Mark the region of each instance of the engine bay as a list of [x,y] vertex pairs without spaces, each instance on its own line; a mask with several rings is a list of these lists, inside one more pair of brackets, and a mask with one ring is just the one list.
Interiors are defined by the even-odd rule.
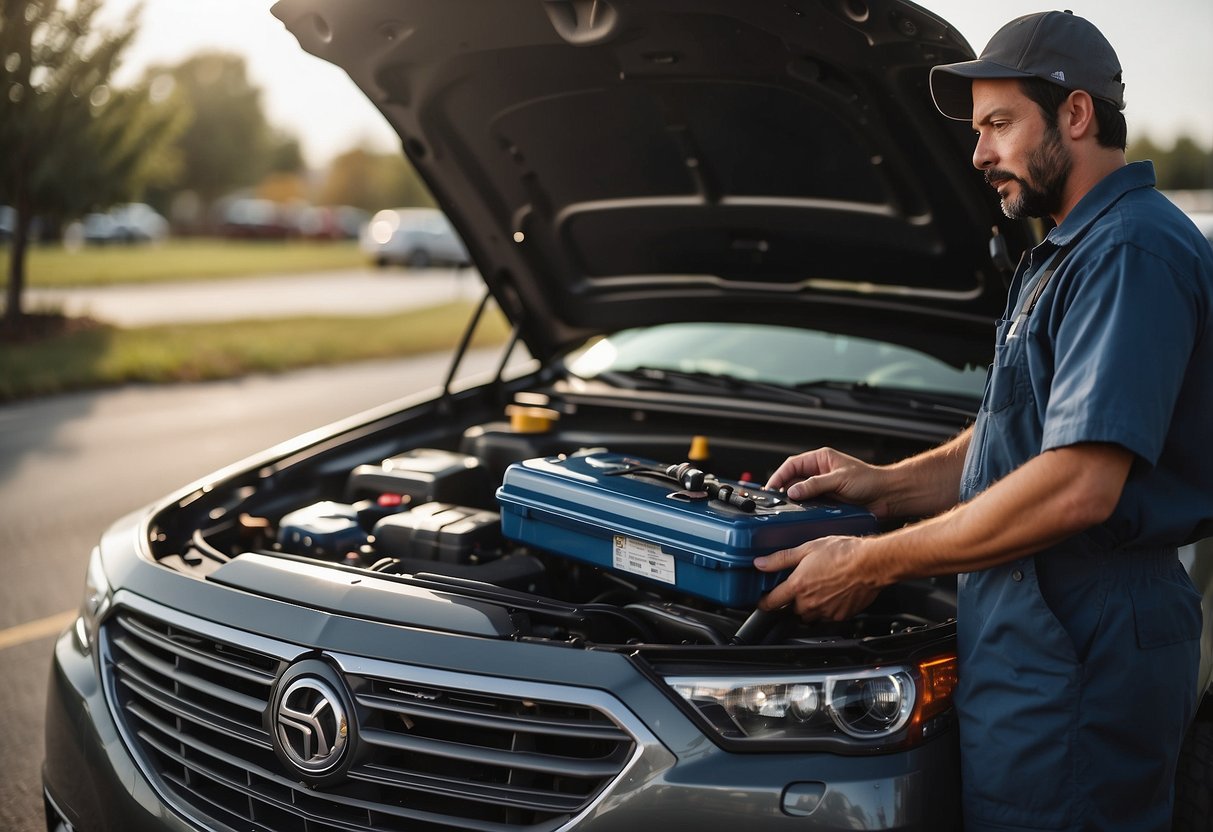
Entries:
[[[271,557],[278,566],[319,567],[455,596],[509,611],[508,623],[493,632],[501,637],[599,645],[819,645],[849,643],[935,630],[955,615],[955,580],[915,581],[888,587],[868,610],[848,621],[803,623],[790,613],[754,614],[755,603],[778,579],[753,569],[752,558],[825,534],[867,534],[878,530],[879,523],[863,509],[830,502],[798,504],[760,484],[797,447],[795,425],[751,427],[741,435],[732,419],[697,419],[701,432],[687,433],[685,415],[629,406],[630,430],[620,430],[619,406],[532,393],[516,396],[503,419],[441,420],[444,427],[412,432],[393,419],[199,490],[156,514],[148,531],[153,555],[161,565],[199,577],[226,580],[234,560]],[[914,438],[819,430],[825,441],[877,461],[913,450]]]

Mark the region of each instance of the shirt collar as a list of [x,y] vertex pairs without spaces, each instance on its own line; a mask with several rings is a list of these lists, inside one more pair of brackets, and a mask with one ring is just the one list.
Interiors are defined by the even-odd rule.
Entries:
[[1126,164],[1106,176],[1085,194],[1060,225],[1051,230],[1046,236],[1047,240],[1057,246],[1067,245],[1080,236],[1115,203],[1129,191],[1145,187],[1154,187],[1156,181],[1152,161],[1140,161]]

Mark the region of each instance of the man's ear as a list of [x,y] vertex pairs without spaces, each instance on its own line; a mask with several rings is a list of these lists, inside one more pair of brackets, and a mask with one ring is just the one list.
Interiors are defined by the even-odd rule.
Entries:
[[1061,131],[1072,140],[1077,141],[1089,136],[1092,137],[1098,135],[1098,124],[1094,112],[1094,103],[1089,93],[1081,90],[1074,90],[1063,102],[1058,113],[1058,125]]

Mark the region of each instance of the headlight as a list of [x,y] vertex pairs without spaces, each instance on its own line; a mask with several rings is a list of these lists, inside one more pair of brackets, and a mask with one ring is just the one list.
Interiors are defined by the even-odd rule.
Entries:
[[955,658],[950,656],[915,665],[849,671],[740,677],[668,676],[665,681],[725,739],[745,741],[778,741],[837,745],[866,741],[865,746],[919,739],[940,728],[942,716],[951,708],[951,691],[956,682]]
[[900,671],[889,673],[874,671],[861,676],[830,677],[826,683],[829,693],[827,700],[830,715],[836,725],[848,735],[862,739],[886,737],[903,727],[908,720],[916,697],[916,688],[908,672]]
[[84,595],[75,625],[77,638],[85,652],[91,651],[95,638],[99,621],[109,607],[111,595],[111,588],[104,572],[99,548],[94,547],[90,555],[86,575]]

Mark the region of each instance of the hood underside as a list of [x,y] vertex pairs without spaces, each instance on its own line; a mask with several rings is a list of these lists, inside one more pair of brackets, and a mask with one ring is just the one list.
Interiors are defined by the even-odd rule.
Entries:
[[989,323],[1002,307],[1006,284],[988,245],[996,227],[1012,258],[1031,240],[1030,228],[1002,217],[994,194],[970,164],[971,130],[936,113],[926,84],[931,65],[972,58],[972,49],[949,25],[914,4],[889,0],[791,0],[784,2],[648,0],[280,0],[273,9],[307,51],[343,67],[399,132],[406,153],[458,230],[494,295],[537,357],[548,357],[597,333],[671,320],[743,320],[802,325],[906,341],[957,363],[982,360],[989,347]]

